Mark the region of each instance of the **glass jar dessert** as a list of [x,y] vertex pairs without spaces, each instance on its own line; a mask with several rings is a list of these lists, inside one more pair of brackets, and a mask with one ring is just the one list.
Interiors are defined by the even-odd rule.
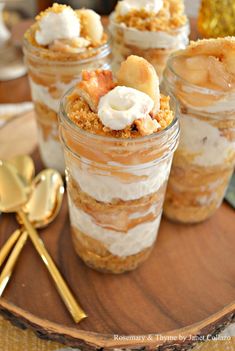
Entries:
[[81,81],[63,98],[60,115],[60,135],[64,147],[66,167],[66,173],[70,216],[74,246],[77,253],[87,265],[99,271],[113,273],[120,273],[134,269],[148,257],[156,239],[161,218],[163,202],[174,151],[177,145],[179,132],[178,120],[170,107],[169,98],[160,94],[158,77],[153,67],[145,60],[136,56],[130,56],[122,65],[117,75],[117,84],[113,80],[111,71],[100,70],[91,72],[83,72]]
[[109,28],[112,38],[112,44],[113,58],[112,67],[114,72],[118,70],[122,61],[132,54],[144,57],[147,60],[154,66],[161,80],[162,74],[169,56],[173,52],[183,48],[188,44],[189,28],[188,20],[184,13],[184,2],[181,0],[124,0],[118,2],[115,10],[111,15]]
[[180,51],[171,57],[164,75],[164,87],[165,91],[173,93],[179,102],[181,132],[180,143],[175,155],[167,192],[164,210],[167,217],[173,220],[188,223],[196,223],[208,219],[221,205],[235,165],[235,39],[231,38],[213,39],[194,42],[185,50]]
[[75,11],[69,6],[55,4],[36,17],[36,21],[25,34],[24,43],[24,51],[26,64],[28,69],[32,98],[34,102],[38,126],[39,146],[41,157],[46,167],[54,168],[63,173],[65,168],[62,148],[59,141],[58,132],[58,121],[59,103],[60,99],[67,90],[74,85],[79,78],[82,70],[86,70],[102,68],[106,69],[109,68],[111,58],[109,41],[107,36],[104,32],[99,15],[92,10],[84,9]]

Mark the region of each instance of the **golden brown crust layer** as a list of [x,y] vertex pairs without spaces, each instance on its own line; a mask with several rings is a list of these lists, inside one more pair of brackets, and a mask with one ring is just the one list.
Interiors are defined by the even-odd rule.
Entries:
[[152,247],[146,249],[137,254],[122,258],[122,257],[115,256],[108,252],[102,244],[98,241],[92,238],[81,232],[76,228],[72,226],[72,236],[74,247],[76,252],[88,266],[104,273],[113,273],[118,274],[129,271],[133,270],[143,262],[147,259],[151,252]]
[[233,166],[234,161],[230,160],[230,164],[224,164],[224,166],[212,167],[201,167],[192,165],[189,158],[185,157],[182,151],[177,151],[175,156],[167,189],[164,207],[164,212],[167,217],[172,220],[184,223],[197,223],[208,219],[216,210],[221,204],[230,178],[233,172]]
[[124,23],[128,27],[137,29],[143,31],[165,31],[167,32],[181,27],[186,24],[187,18],[184,14],[184,4],[182,0],[164,0],[164,5],[162,9],[157,14],[153,13],[146,12],[145,10],[137,11],[139,10],[134,10],[123,16],[118,13],[118,8],[117,6],[115,21],[118,23]]
[[106,94],[116,86],[113,80],[112,72],[108,70],[98,70],[94,71],[82,71],[82,78],[80,82],[76,85],[76,89],[74,93],[76,98],[78,94],[88,103],[92,111],[96,112],[97,110],[100,98]]

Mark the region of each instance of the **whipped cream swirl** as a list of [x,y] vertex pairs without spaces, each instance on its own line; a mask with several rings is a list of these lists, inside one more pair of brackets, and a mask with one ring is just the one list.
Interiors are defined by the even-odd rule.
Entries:
[[103,125],[113,130],[121,130],[132,124],[136,119],[148,118],[150,113],[153,109],[154,105],[154,101],[146,94],[142,92],[135,89],[123,86],[117,86],[112,90],[101,98],[99,102],[98,109],[98,115]]
[[118,13],[123,16],[127,14],[133,10],[142,10],[142,9],[148,12],[153,12],[157,13],[162,9],[163,5],[163,0],[123,0],[118,3],[117,10]]
[[39,24],[39,30],[36,31],[35,36],[36,42],[40,45],[48,45],[59,39],[71,39],[76,38],[80,36],[80,21],[78,17],[73,9],[69,7],[65,7],[62,11],[57,13],[52,11],[47,13],[40,19]]

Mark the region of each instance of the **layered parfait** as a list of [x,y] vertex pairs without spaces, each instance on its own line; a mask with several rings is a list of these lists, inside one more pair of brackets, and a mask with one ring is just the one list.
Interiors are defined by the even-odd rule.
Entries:
[[114,12],[110,15],[110,30],[113,40],[112,44],[113,54],[113,70],[116,71],[119,67],[122,61],[132,54],[144,57],[154,66],[161,80],[161,77],[169,55],[174,51],[184,48],[188,43],[189,27],[187,19],[184,12],[184,4],[183,0],[123,0],[118,2]]
[[30,82],[32,97],[35,105],[39,134],[39,145],[42,160],[47,167],[53,167],[64,173],[64,162],[62,149],[58,137],[58,116],[60,98],[78,79],[82,70],[96,69],[101,68],[109,68],[110,58],[110,49],[107,35],[104,31],[101,21],[100,16],[93,11],[88,9],[74,10],[69,6],[56,4],[41,13],[36,17],[36,21],[25,34],[24,45],[24,51]]
[[188,223],[200,222],[210,217],[221,204],[235,165],[235,38],[225,38],[223,39],[214,39],[192,42],[188,48],[177,53],[170,59],[164,75],[164,84],[167,91],[175,94],[180,106],[180,115],[181,135],[179,147],[175,155],[166,198],[165,213],[170,219]]
[[79,256],[90,266],[103,272],[121,273],[135,268],[148,257],[156,238],[161,218],[164,196],[174,151],[177,145],[179,130],[178,121],[170,105],[170,97],[160,94],[158,77],[152,65],[142,58],[135,56],[130,56],[121,66],[117,74],[117,81],[113,79],[111,71],[107,70],[84,71],[80,82],[64,98],[60,114],[61,124],[60,129],[62,142],[64,146],[67,175],[69,206],[73,240],[75,248]]

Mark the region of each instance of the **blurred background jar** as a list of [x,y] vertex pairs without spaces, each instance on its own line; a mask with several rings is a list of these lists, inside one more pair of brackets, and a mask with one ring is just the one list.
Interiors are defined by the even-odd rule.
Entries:
[[[179,57],[183,57],[183,54],[175,54],[168,60],[167,67],[164,73],[162,88],[165,93],[174,95],[178,104],[179,112],[180,126],[181,132],[179,146],[175,153],[167,190],[164,207],[164,213],[167,218],[173,221],[188,224],[199,223],[210,218],[221,205],[223,200],[235,167],[235,118],[234,114],[235,104],[235,94],[233,90],[217,89],[215,82],[211,87],[198,85],[194,84],[185,78],[190,74],[184,63],[180,74],[175,67],[179,67]],[[217,80],[220,73],[216,72]],[[181,73],[185,71],[185,76]]]
[[[109,15],[114,9],[117,3],[117,0],[110,0],[106,1],[102,0],[67,0],[63,1],[57,0],[58,1],[48,0],[27,0],[23,1],[11,0],[7,0],[6,3],[6,8],[15,10],[16,8],[20,12],[29,17],[33,17],[40,11],[42,11],[51,6],[53,2],[61,3],[69,5],[74,8],[83,8],[81,7],[91,8],[97,12],[103,15]],[[197,17],[198,12],[200,4],[200,0],[185,0],[186,13],[190,17]]]
[[38,0],[38,10],[40,11],[52,5],[53,2],[70,5],[73,8],[90,8],[99,13],[99,14],[106,15],[110,13],[114,8],[117,2],[116,0],[110,0],[106,1],[100,0],[80,0],[78,1],[76,0],[58,1],[42,0]]
[[[33,17],[40,11],[42,11],[51,6],[53,2],[61,3],[69,5],[74,8],[80,8],[84,7],[93,9],[97,12],[103,15],[107,15],[111,13],[116,5],[118,0],[111,0],[107,1],[101,0],[67,0],[63,1],[57,0],[58,1],[48,0],[5,0],[5,6],[6,10],[3,17],[7,17],[7,22],[9,18],[9,12],[11,18],[19,14],[21,18]],[[186,13],[190,17],[197,17],[198,12],[200,4],[200,0],[185,0]],[[206,0],[205,3],[210,1]]]
[[22,0],[13,0],[11,1],[0,1],[0,81],[5,81],[18,78],[26,74],[26,69],[23,63],[22,54],[21,48],[14,44],[11,33],[11,27],[17,23],[21,18],[21,13],[13,11],[12,12],[4,11],[6,3],[8,7],[14,9],[14,5],[18,9],[25,2]]
[[218,37],[235,36],[235,0],[202,0],[198,20],[198,29],[200,33],[203,37],[208,38],[212,37],[214,38]]

